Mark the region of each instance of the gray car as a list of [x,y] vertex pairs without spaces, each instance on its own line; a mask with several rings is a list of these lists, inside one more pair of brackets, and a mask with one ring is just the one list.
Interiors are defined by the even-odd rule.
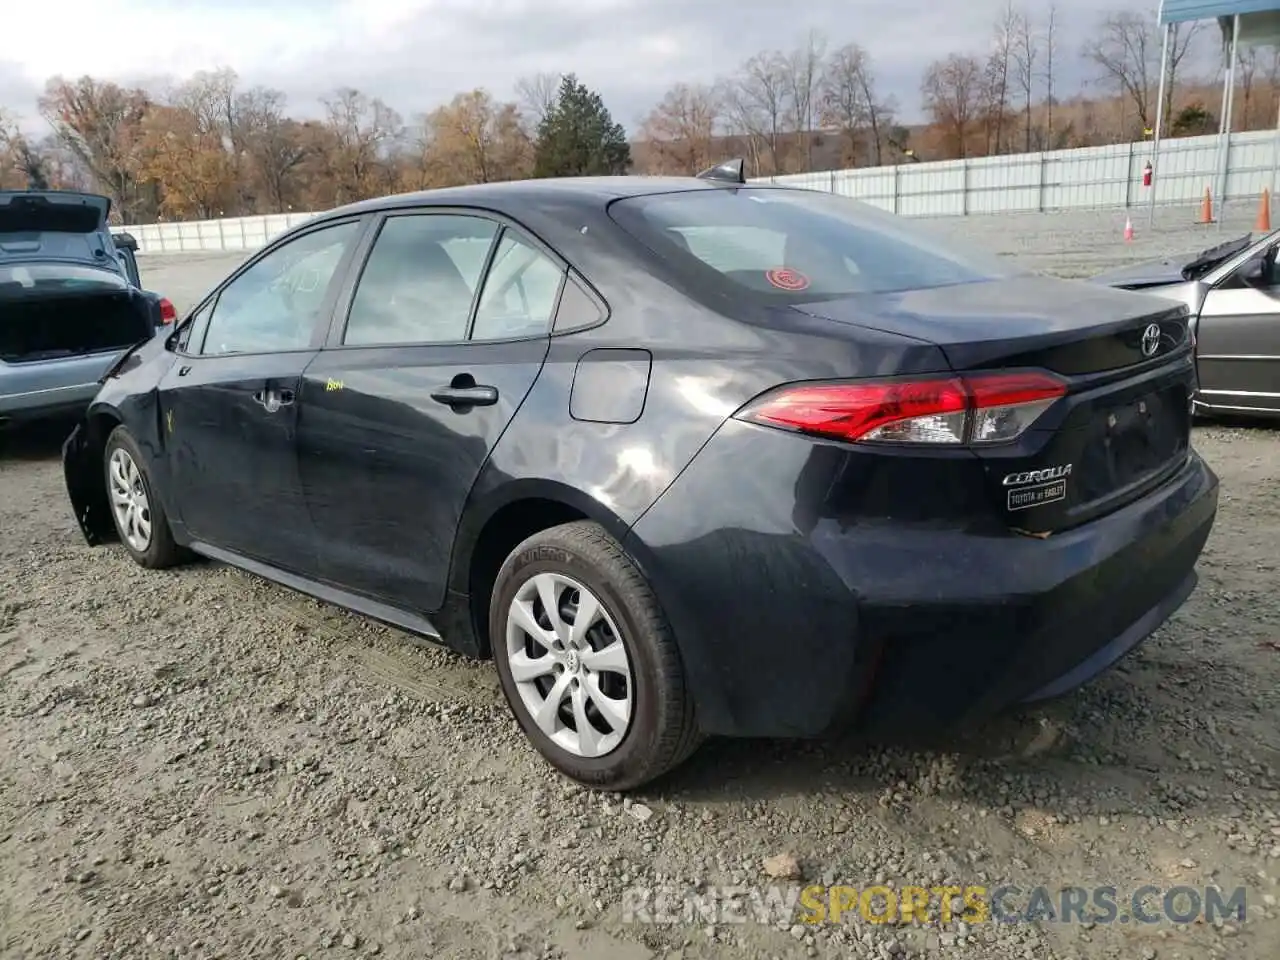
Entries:
[[1092,277],[1093,282],[1124,289],[1139,290],[1184,303],[1192,310],[1196,345],[1198,388],[1194,402],[1196,413],[1280,417],[1280,275],[1275,262],[1280,244],[1280,230],[1258,237],[1249,234],[1195,254],[1127,266]]
[[137,244],[128,234],[113,237],[107,226],[111,200],[94,194],[64,191],[0,191],[0,427],[19,422],[81,412],[97,394],[100,379],[125,349],[156,334],[175,318],[173,304],[157,294],[142,290],[135,255]]

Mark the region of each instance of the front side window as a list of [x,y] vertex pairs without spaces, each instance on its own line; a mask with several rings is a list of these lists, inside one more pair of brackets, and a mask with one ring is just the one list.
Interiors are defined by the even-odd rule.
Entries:
[[228,284],[218,296],[203,344],[203,354],[258,353],[307,349],[340,262],[359,230],[359,221],[350,221],[309,232],[271,251]]
[[414,214],[389,217],[381,228],[356,287],[342,341],[346,345],[364,345],[455,342],[465,340],[473,302],[484,265],[500,226],[496,222],[475,216],[444,214]]
[[769,188],[742,188],[686,191],[626,198],[610,205],[610,216],[660,257],[718,290],[756,296],[768,302],[799,303],[847,296],[934,288],[1011,276],[1022,272],[1009,263],[958,249],[900,217],[837,195],[804,190]]

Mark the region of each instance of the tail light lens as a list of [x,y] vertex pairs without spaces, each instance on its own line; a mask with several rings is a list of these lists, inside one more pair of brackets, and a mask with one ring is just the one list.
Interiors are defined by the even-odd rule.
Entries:
[[940,445],[991,444],[1015,440],[1068,390],[1064,381],[1040,371],[982,374],[913,380],[807,383],[781,387],[751,402],[736,415],[739,419],[850,442],[900,443]]
[[166,298],[160,298],[158,302],[161,320],[162,324],[166,325],[175,321],[177,316],[176,309],[172,302]]

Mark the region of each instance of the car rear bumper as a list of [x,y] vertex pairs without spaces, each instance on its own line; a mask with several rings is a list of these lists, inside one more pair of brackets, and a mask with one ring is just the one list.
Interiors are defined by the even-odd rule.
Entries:
[[81,357],[57,359],[27,364],[8,364],[0,362],[0,420],[27,420],[58,416],[83,414],[100,389],[100,379],[121,354],[120,349]]
[[812,736],[851,726],[873,735],[939,730],[975,722],[1018,702],[1058,695],[1096,676],[1162,624],[1192,593],[1195,566],[1217,515],[1218,481],[1194,452],[1175,475],[1141,500],[1083,526],[1041,539],[1006,530],[843,518],[828,491],[849,478],[803,476],[815,461],[811,442],[785,433],[730,422],[633,529],[629,544],[653,583],[677,635],[703,730],[711,735]]

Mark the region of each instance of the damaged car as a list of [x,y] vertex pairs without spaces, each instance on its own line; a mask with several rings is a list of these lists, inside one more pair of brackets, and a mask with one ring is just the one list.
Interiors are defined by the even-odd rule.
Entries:
[[1187,307],[1152,297],[1034,275],[942,242],[919,225],[839,195],[744,182],[740,160],[694,178],[606,177],[481,184],[373,199],[322,214],[274,239],[208,294],[169,334],[146,341],[119,361],[62,451],[68,497],[87,543],[118,541],[137,564],[156,570],[204,556],[493,662],[515,723],[556,770],[599,789],[633,789],[676,767],[708,736],[811,738],[853,728],[867,736],[962,729],[1013,705],[1053,698],[1103,673],[1167,620],[1195,589],[1196,563],[1217,516],[1218,479],[1190,444],[1190,398],[1194,380]]
[[142,289],[136,258],[137,241],[129,234],[112,235],[108,227],[110,200],[105,196],[67,191],[0,191],[0,425],[82,413],[99,389],[101,377],[128,347],[153,336],[176,318],[174,307],[166,298]]
[[1196,347],[1198,386],[1194,401],[1197,415],[1223,414],[1265,418],[1280,417],[1280,273],[1275,266],[1280,230],[1256,238],[1251,233],[1197,252],[1130,265],[1089,278],[1092,282],[1122,289],[1146,292],[1185,304],[1189,308]]

